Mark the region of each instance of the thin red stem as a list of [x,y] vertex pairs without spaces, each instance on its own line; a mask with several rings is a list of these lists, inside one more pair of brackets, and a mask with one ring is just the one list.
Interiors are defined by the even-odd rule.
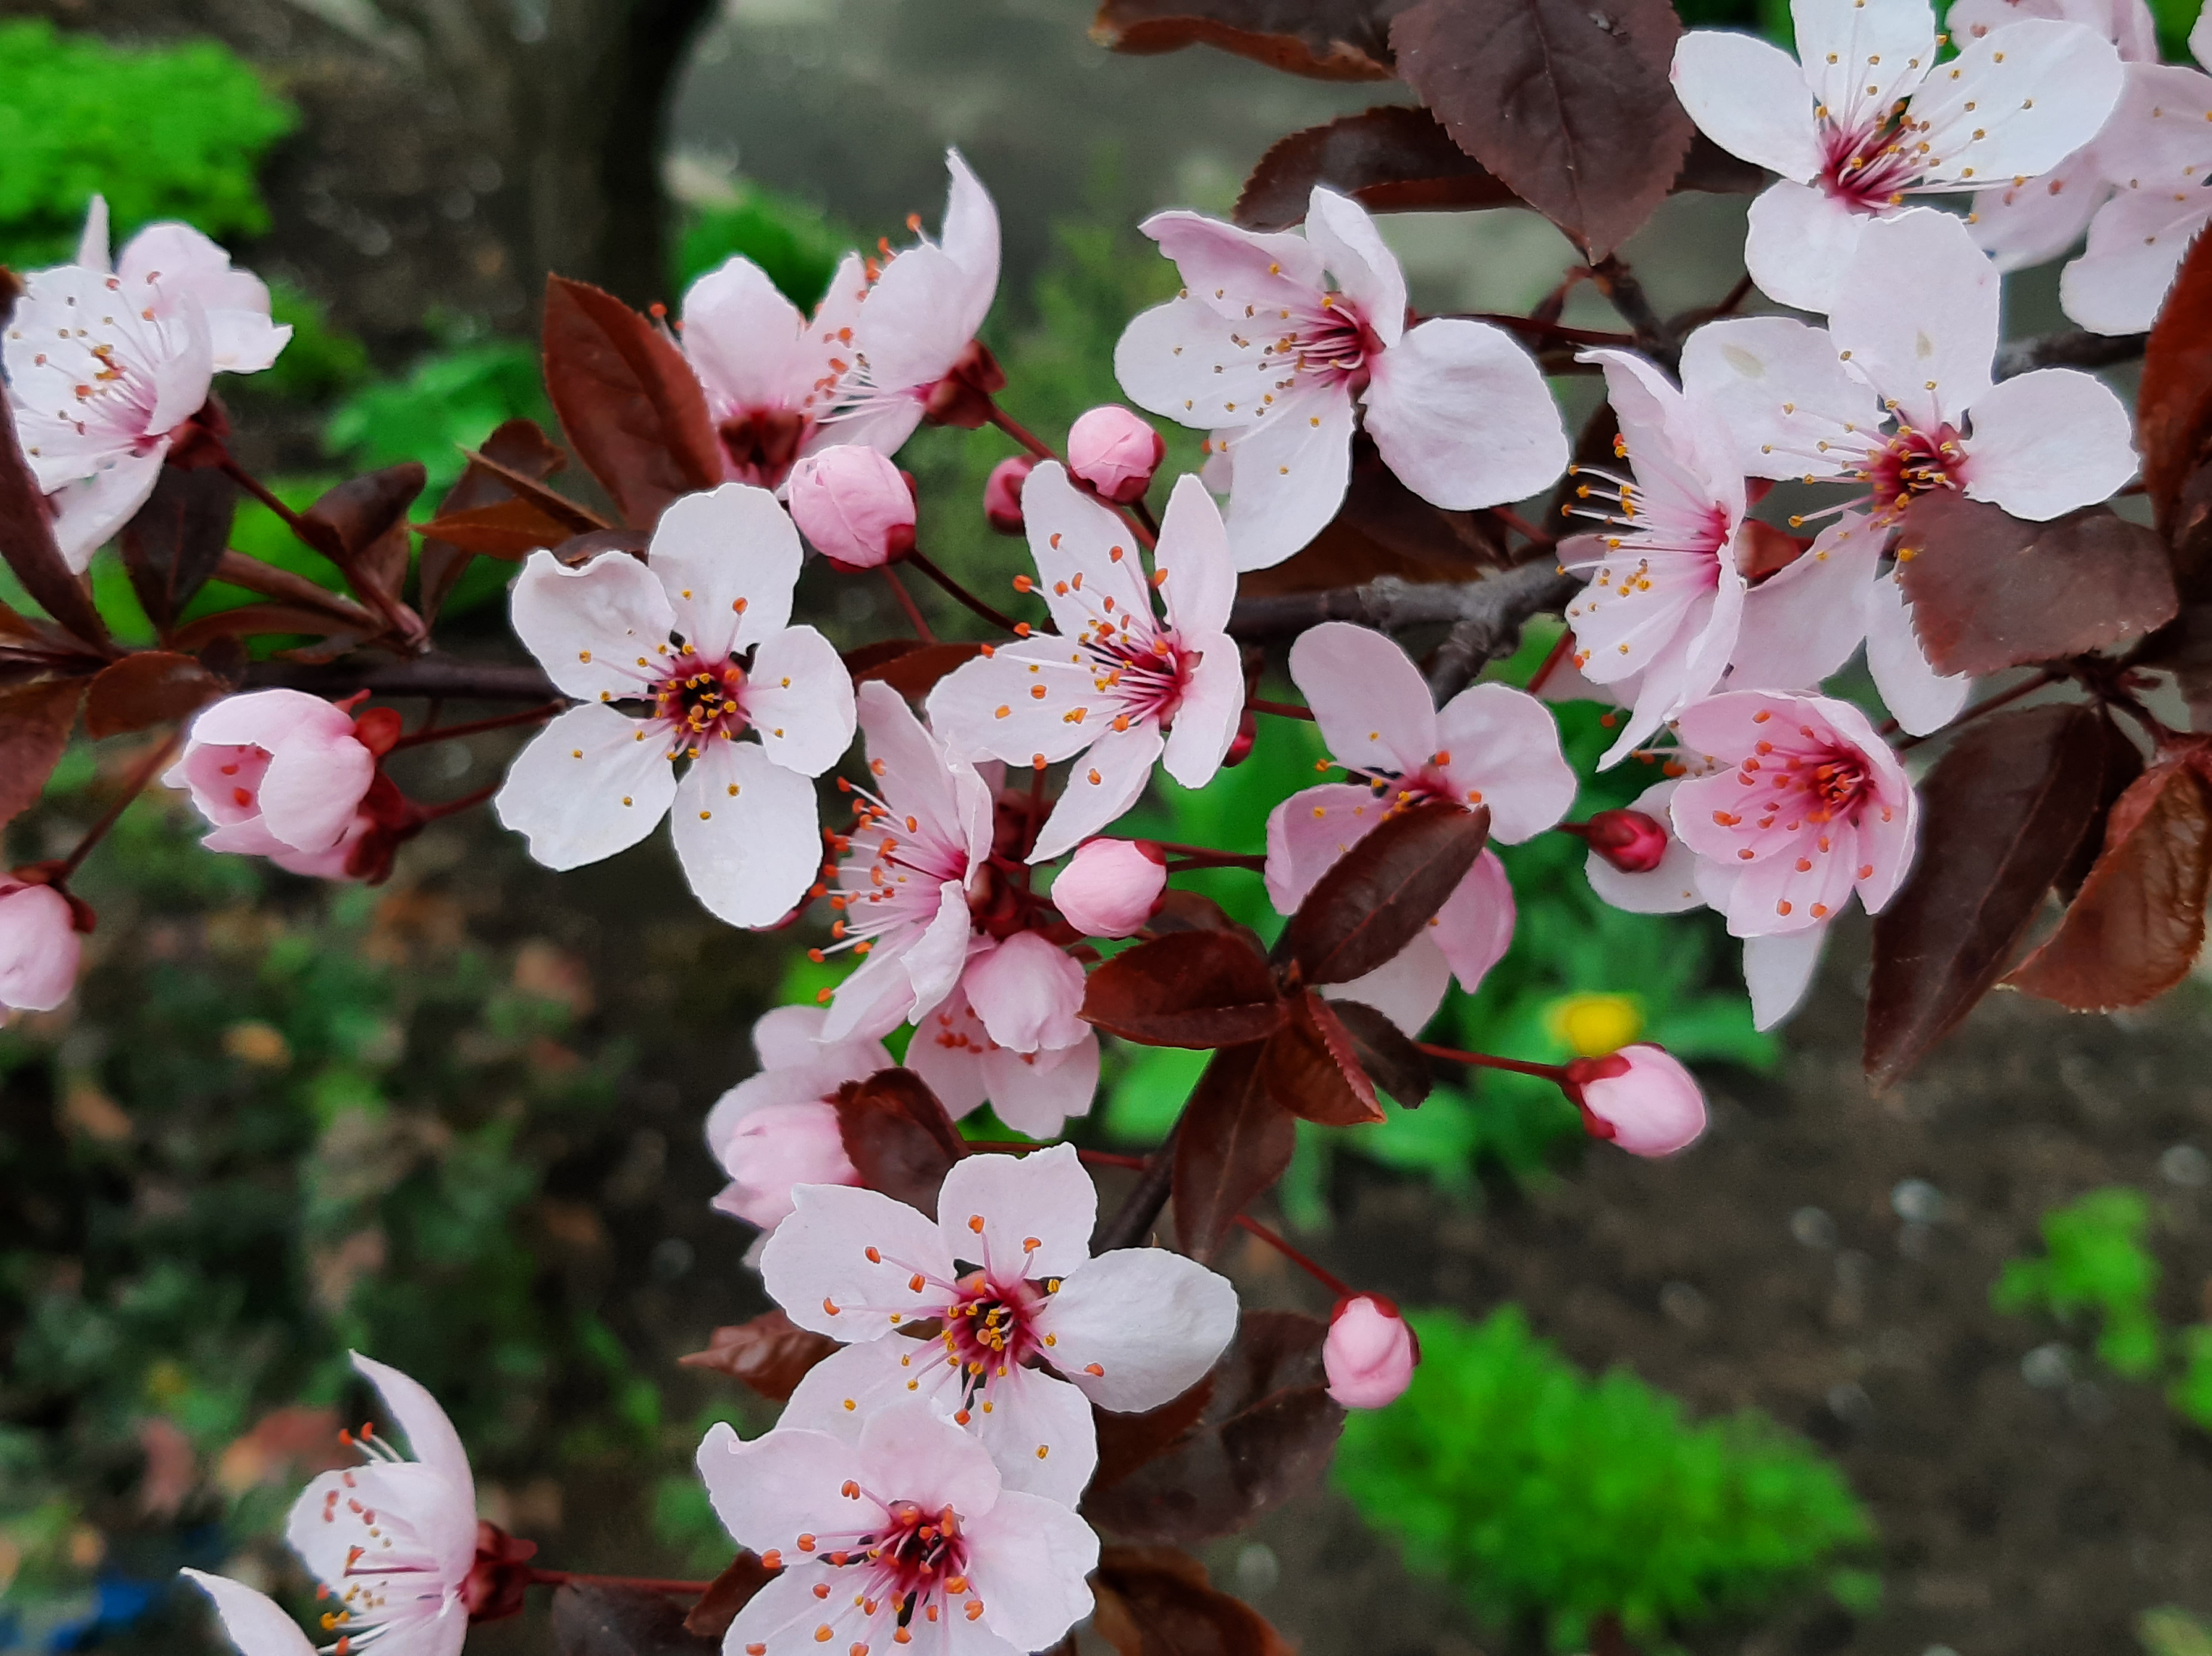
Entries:
[[908,551],[904,560],[912,564],[950,596],[987,622],[1009,633],[1018,633],[1018,624],[975,594],[918,551]]
[[1566,656],[1573,643],[1573,635],[1571,630],[1564,630],[1525,688],[1528,694],[1534,696],[1539,692],[1550,676]]
[[173,731],[131,772],[118,798],[85,834],[62,864],[54,883],[63,883],[78,869],[92,849],[106,836],[130,805],[151,782],[177,748],[182,733]]
[[541,722],[562,712],[568,704],[564,697],[521,712],[443,727],[431,725],[401,736],[392,744],[392,752],[513,727]]
[[527,1575],[531,1585],[556,1586],[577,1584],[629,1588],[642,1591],[701,1596],[714,1584],[705,1581],[637,1577],[532,1568]]
[[1467,320],[1485,322],[1559,343],[1604,346],[1632,346],[1636,342],[1634,335],[1622,332],[1585,329],[1510,314],[1464,313],[1457,314]]
[[1271,1245],[1303,1269],[1340,1299],[1352,1298],[1355,1291],[1347,1284],[1313,1260],[1274,1231],[1240,1213],[1233,1221],[1245,1231]]
[[1142,497],[1127,503],[1127,509],[1156,543],[1158,533],[1158,525],[1146,502]]
[[1478,1053],[1425,1043],[1416,1043],[1419,1050],[1428,1056],[1473,1067],[1495,1068],[1533,1076],[1565,1086],[1567,1071],[1559,1066],[1512,1059],[1498,1056]]
[[497,793],[500,784],[495,783],[485,788],[456,800],[440,804],[417,807],[423,822],[436,820],[461,813],[486,802]]
[[881,566],[883,575],[921,642],[926,643],[935,642],[935,636],[913,597],[897,575],[893,565],[888,563]]
[[1248,696],[1246,704],[1253,711],[1314,722],[1316,716],[1309,707]]
[[1522,536],[1533,545],[1547,549],[1557,546],[1557,538],[1547,534],[1529,522],[1509,507],[1498,506],[1490,508],[1493,515],[1507,527]]

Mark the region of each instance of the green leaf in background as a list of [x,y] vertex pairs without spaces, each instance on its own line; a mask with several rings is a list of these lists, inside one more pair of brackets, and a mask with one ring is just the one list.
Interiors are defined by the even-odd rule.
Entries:
[[332,455],[363,469],[382,468],[410,460],[421,461],[429,475],[424,498],[432,502],[459,478],[466,463],[461,449],[476,447],[496,426],[514,417],[530,417],[550,431],[557,429],[542,387],[537,350],[522,340],[496,339],[477,343],[463,343],[422,359],[404,378],[381,381],[358,390],[337,407],[325,429],[325,447]]
[[2159,1367],[2162,1341],[2154,1303],[2160,1275],[2159,1263],[2142,1244],[2149,1225],[2149,1204],[2142,1191],[2124,1185],[2096,1190],[2042,1215],[2045,1258],[2008,1260],[1990,1296],[1996,1309],[2010,1312],[2043,1312],[2064,1320],[2087,1311],[2098,1318],[2097,1355],[2118,1373],[2143,1379]]

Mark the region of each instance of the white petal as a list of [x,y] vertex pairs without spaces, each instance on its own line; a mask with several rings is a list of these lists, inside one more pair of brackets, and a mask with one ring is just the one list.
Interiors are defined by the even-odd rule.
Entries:
[[585,700],[643,696],[649,683],[662,673],[674,615],[660,582],[637,559],[623,552],[605,552],[578,569],[564,568],[547,550],[532,552],[513,588],[510,619],[516,633],[563,693]]
[[984,1053],[978,1064],[987,1095],[1000,1121],[1031,1138],[1048,1139],[1059,1134],[1069,1118],[1088,1115],[1095,1099],[1100,1072],[1099,1046],[1096,1033],[1087,1030],[1073,1045],[1024,1054],[1001,1048]]
[[2065,267],[2061,282],[2062,307],[2069,317],[2087,329],[2108,335],[2145,332],[2154,323],[2180,262],[2193,239],[2212,214],[2212,191],[2199,189],[2181,192],[2147,186],[2139,190],[2121,192],[2101,207],[2091,222],[2085,253]]
[[1347,487],[1354,412],[1350,393],[1339,388],[1288,395],[1271,409],[1271,417],[1249,428],[1216,435],[1214,441],[1232,455],[1234,481],[1227,523],[1232,556],[1240,571],[1270,567],[1305,546],[1337,514]]
[[911,1400],[929,1403],[948,1420],[963,1400],[959,1372],[948,1365],[935,1342],[889,1336],[844,1347],[817,1363],[801,1378],[778,1418],[778,1429],[816,1430],[857,1445],[866,1422],[888,1407]]
[[1489,970],[1495,966],[1510,947],[1516,921],[1516,908],[1510,880],[1501,860],[1486,846],[1474,866],[1438,910],[1428,933],[1440,948],[1462,989],[1471,995],[1478,991]]
[[812,338],[805,318],[756,263],[735,255],[693,282],[682,301],[682,349],[711,398],[745,409],[797,409],[825,369],[824,352]]
[[1245,677],[1240,652],[1226,634],[1216,634],[1214,643],[1190,670],[1181,702],[1175,713],[1163,756],[1166,770],[1182,786],[1195,789],[1211,782],[1237,737],[1245,703]]
[[2128,410],[2110,388],[2090,374],[2066,368],[2044,368],[2026,373],[1996,385],[1973,403],[1972,435],[1966,443],[1965,492],[1972,498],[1992,502],[2017,517],[2044,521],[2107,498],[2135,476],[2137,464]]
[[957,320],[960,330],[971,338],[985,319],[994,295],[1000,267],[1001,236],[999,216],[989,193],[957,149],[948,149],[946,157],[949,181],[947,203],[938,244],[969,277]]
[[1817,186],[1802,185],[1785,180],[1769,187],[1753,200],[1749,211],[1744,257],[1747,269],[1759,289],[1779,303],[1816,313],[1827,313],[1840,292],[1843,271],[1855,253],[1865,225],[1872,221],[1856,213]]
[[1039,1317],[1037,1326],[1052,1335],[1051,1361],[1103,1408],[1121,1411],[1147,1410],[1179,1395],[1209,1371],[1234,1333],[1237,1315],[1237,1294],[1227,1280],[1178,1253],[1142,1246],[1110,1251],[1070,1273]]
[[994,1274],[1035,1278],[1065,1276],[1088,1268],[1091,1234],[1096,1221],[1097,1190],[1073,1146],[1062,1143],[1024,1156],[984,1153],[963,1158],[947,1172],[938,1198],[943,1228],[956,1257],[984,1265]]
[[456,1491],[461,1505],[474,1509],[473,1479],[466,1453],[450,1419],[427,1388],[402,1372],[356,1352],[349,1353],[355,1369],[374,1385],[404,1437],[411,1457],[441,1476]]
[[[969,1425],[1000,1469],[1005,1489],[1073,1508],[1097,1466],[1097,1428],[1090,1401],[1074,1385],[1024,1366],[993,1380],[988,1391],[988,1411],[971,1409]],[[996,1606],[987,1598],[987,1610]]]
[[1684,33],[1676,45],[1669,77],[1683,106],[1705,134],[1729,152],[1802,184],[1814,177],[1823,166],[1813,94],[1797,62],[1774,45],[1747,33],[1701,29]]
[[306,1635],[282,1608],[263,1593],[242,1583],[218,1575],[185,1568],[179,1572],[203,1590],[212,1601],[229,1639],[243,1656],[313,1656],[314,1648]]
[[[761,1260],[763,1284],[795,1324],[848,1342],[872,1341],[891,1331],[889,1312],[925,1316],[948,1300],[954,1269],[952,1255],[938,1226],[916,1209],[873,1191],[836,1185],[799,1185],[793,1190],[794,1211],[771,1236]],[[919,1274],[922,1286],[909,1286]]]
[[1406,282],[1398,260],[1379,234],[1371,217],[1358,203],[1321,185],[1312,188],[1305,228],[1307,240],[1322,256],[1341,292],[1351,301],[1360,318],[1387,349],[1398,344],[1404,330],[1407,303]]
[[1121,731],[1108,730],[1074,759],[1063,791],[1042,827],[1028,860],[1034,864],[1060,855],[1109,826],[1131,808],[1142,795],[1164,746],[1157,721],[1148,718]]
[[106,460],[88,476],[66,483],[50,496],[56,511],[53,529],[58,547],[72,572],[83,573],[98,549],[113,538],[145,503],[155,488],[170,441],[165,435],[145,454],[125,454]]
[[104,195],[95,192],[90,198],[74,263],[87,269],[104,274],[111,273],[111,213]]
[[1847,426],[1871,435],[1883,418],[1874,391],[1846,369],[1827,331],[1783,316],[1719,320],[1697,329],[1685,343],[1681,363],[1683,385],[1689,396],[1714,405],[1736,440],[1738,461],[1747,475],[1773,478],[1833,476],[1854,467],[1865,438],[1854,441]]
[[665,591],[676,631],[711,662],[772,636],[788,625],[793,591],[803,561],[802,544],[788,516],[768,490],[731,482],[709,492],[684,496],[669,506],[654,529],[647,563]]
[[1632,913],[1663,914],[1681,912],[1698,907],[1703,901],[1695,886],[1696,855],[1672,832],[1670,802],[1680,779],[1668,779],[1652,785],[1631,803],[1630,808],[1646,814],[1668,830],[1667,849],[1658,866],[1640,874],[1625,872],[1592,851],[1586,859],[1585,872],[1594,892],[1609,905]]
[[823,857],[815,789],[807,779],[780,765],[756,744],[724,740],[708,744],[694,761],[677,792],[672,821],[674,843],[688,883],[708,911],[735,927],[770,926],[791,911],[816,879]]
[[[1991,364],[1999,336],[1999,276],[1959,218],[1933,209],[1915,208],[1889,218],[1868,222],[1831,312],[1831,333],[1839,351],[1887,398],[1897,402],[1903,417],[1924,432],[1953,422],[1990,388]],[[1899,271],[1911,271],[1911,281],[1898,281]]]
[[742,694],[742,705],[766,752],[779,765],[805,776],[817,776],[836,762],[851,745],[855,725],[854,692],[850,675],[833,645],[811,626],[788,627],[761,642]]
[[1237,572],[1219,508],[1198,478],[1187,474],[1177,478],[1163,519],[1154,562],[1166,615],[1187,642],[1212,637],[1224,632],[1236,594]]
[[1840,126],[1856,127],[1860,112],[1880,113],[1911,91],[1936,64],[1935,15],[1924,0],[1790,0],[1797,54],[1812,89]]
[[1223,315],[1241,320],[1248,304],[1261,309],[1312,301],[1322,291],[1325,265],[1321,250],[1297,233],[1255,233],[1192,212],[1172,210],[1154,215],[1139,226],[1178,267],[1185,284],[1194,295],[1220,307]]
[[1747,593],[1728,685],[1730,690],[1795,690],[1813,688],[1846,663],[1865,634],[1860,592],[1872,577],[1887,532],[1869,528],[1863,514],[1848,513],[1825,527],[1808,551]]
[[1318,992],[1328,999],[1360,1002],[1381,1013],[1406,1034],[1416,1038],[1434,1017],[1452,980],[1452,969],[1430,929],[1424,929],[1394,959],[1360,977],[1344,983],[1323,986]]
[[1761,1032],[1773,1027],[1794,1013],[1809,988],[1823,948],[1828,927],[1825,923],[1790,933],[1753,937],[1744,941],[1743,968],[1753,1005],[1754,1026]]
[[[1096,1532],[1068,1507],[1039,1496],[1009,1489],[988,1516],[967,1526],[972,1550],[969,1571],[975,1593],[985,1606],[981,1623],[1017,1652],[1048,1649],[1092,1610],[1093,1599],[1086,1578],[1097,1566],[1100,1544]],[[957,1650],[952,1656],[981,1656],[981,1653]]]
[[[1390,470],[1417,495],[1446,509],[1472,509],[1521,499],[1550,485],[1564,470],[1571,453],[1555,402],[1534,359],[1503,329],[1458,318],[1425,321],[1375,358],[1372,381],[1364,395],[1366,428]],[[1235,451],[1241,489],[1252,447],[1249,435]]]
[[1867,629],[1868,666],[1884,703],[1902,728],[1913,735],[1927,735],[1948,724],[1963,709],[1973,685],[1970,675],[1942,676],[1931,667],[1911,627],[1909,606],[1894,575],[1870,582],[1862,592]]
[[[771,1431],[749,1442],[740,1441],[727,1423],[717,1422],[706,1434],[696,1452],[696,1466],[718,1517],[734,1540],[759,1552],[779,1549],[796,1553],[796,1536],[817,1528],[828,1530],[837,1514],[838,1490],[857,1469],[857,1448],[828,1434],[812,1430]],[[755,1606],[781,1583],[773,1583],[751,1602]]]
[[2125,75],[2118,53],[2109,40],[2079,23],[2026,17],[1964,44],[1958,58],[1942,69],[1911,102],[1911,119],[1928,125],[1920,139],[1931,147],[1925,168],[1929,182],[1981,186],[2041,174],[2095,138],[2120,98]]
[[662,819],[676,794],[676,781],[664,742],[641,721],[632,720],[600,703],[589,703],[561,714],[518,754],[493,805],[501,825],[528,837],[532,857],[547,868],[567,870],[601,860],[641,841]]
[[2002,274],[2032,267],[2059,257],[2080,241],[2096,210],[2112,196],[2111,187],[2101,180],[2094,148],[2080,152],[2044,174],[2021,183],[1982,192],[1975,200],[1969,227],[1974,238]]
[[1061,637],[1070,640],[1084,633],[1105,612],[1138,618],[1149,626],[1154,603],[1139,561],[1136,542],[1123,519],[1074,485],[1060,463],[1047,460],[1032,470],[1023,487],[1022,507],[1031,552],[1042,581],[1042,593]]
[[1279,371],[1273,356],[1263,353],[1261,342],[1239,337],[1235,325],[1211,306],[1185,295],[1140,313],[1129,322],[1115,347],[1115,374],[1124,393],[1136,405],[1196,429],[1209,430],[1248,425],[1260,416],[1263,396]]
[[1291,678],[1306,698],[1333,758],[1354,770],[1395,775],[1419,770],[1438,748],[1437,714],[1427,685],[1403,649],[1384,635],[1346,623],[1329,622],[1308,630],[1292,643],[1289,663]]
[[951,368],[973,335],[965,320],[975,302],[975,278],[943,248],[925,244],[902,251],[887,264],[863,308],[856,347],[876,385],[886,392],[929,387]]
[[1444,770],[1465,804],[1486,806],[1491,815],[1490,837],[1498,843],[1516,844],[1559,822],[1571,805],[1577,788],[1574,774],[1563,756],[1557,724],[1548,708],[1514,686],[1491,682],[1474,685],[1455,697],[1437,715],[1437,746],[1450,756]]

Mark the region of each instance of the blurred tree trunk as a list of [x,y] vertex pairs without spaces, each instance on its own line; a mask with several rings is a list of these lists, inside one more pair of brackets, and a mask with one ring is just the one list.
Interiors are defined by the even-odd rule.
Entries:
[[666,215],[658,174],[670,90],[692,35],[713,0],[0,0],[0,16],[36,15],[127,42],[211,34],[258,63],[303,113],[302,129],[277,149],[264,175],[275,224],[251,256],[261,267],[294,277],[331,303],[339,321],[392,348],[412,340],[428,315],[477,316],[507,332],[529,328],[549,270],[595,282],[639,304],[667,296]]

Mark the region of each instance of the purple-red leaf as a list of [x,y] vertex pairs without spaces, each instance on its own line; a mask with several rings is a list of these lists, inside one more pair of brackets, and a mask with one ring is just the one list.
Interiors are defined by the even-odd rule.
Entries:
[[845,1085],[837,1094],[836,1106],[841,1135],[848,1157],[866,1186],[934,1216],[938,1189],[954,1162],[966,1154],[966,1146],[939,1099],[921,1077],[909,1069],[893,1068]]
[[428,540],[442,542],[465,551],[513,562],[526,558],[532,551],[552,548],[570,538],[573,529],[556,521],[533,502],[512,496],[487,504],[443,512],[417,530]]
[[[82,677],[50,679],[0,691],[0,826],[5,824],[39,799],[46,781],[64,751],[88,681]],[[0,427],[10,423],[0,417]]]
[[570,1581],[555,1589],[550,1617],[554,1656],[719,1656],[722,1641],[687,1631],[686,1611],[679,1599],[641,1588]]
[[407,575],[410,544],[406,513],[426,484],[426,471],[420,462],[408,461],[346,480],[324,494],[302,515],[326,543],[325,551],[357,592],[397,601]]
[[1287,924],[1275,949],[1276,959],[1294,962],[1310,985],[1350,982],[1395,959],[1431,919],[1472,868],[1486,840],[1489,815],[1485,807],[1465,810],[1447,801],[1430,798],[1391,813],[1381,825],[1357,842],[1322,875]]
[[135,594],[158,632],[167,637],[185,605],[216,572],[228,545],[236,503],[237,486],[228,476],[215,468],[162,466],[151,496],[120,532],[121,554]]
[[2184,260],[2147,342],[2137,402],[2138,445],[2143,457],[2143,479],[2161,533],[2172,534],[2176,504],[2185,484],[2212,455],[2212,237],[2199,236]]
[[1379,1123],[1385,1118],[1370,1082],[1356,1061],[1351,1038],[1326,1002],[1309,990],[1289,1003],[1289,1016],[1283,1028],[1266,1042],[1261,1068],[1261,1081],[1279,1105],[1297,1117],[1324,1126],[1347,1127]]
[[12,418],[0,417],[0,555],[29,595],[54,620],[92,649],[106,650],[108,633],[82,581],[68,568],[55,539],[47,505],[23,459]]
[[164,651],[143,651],[131,654],[102,669],[91,681],[84,710],[87,734],[95,740],[182,719],[228,692],[229,687],[191,655]]
[[1120,1656],[1294,1656],[1293,1647],[1249,1605],[1211,1586],[1202,1562],[1178,1549],[1109,1545],[1103,1549],[1092,1581],[1097,1601],[1093,1626]]
[[894,639],[861,647],[848,654],[844,661],[855,682],[882,681],[911,700],[925,696],[943,678],[981,653],[981,643]]
[[[583,528],[600,526],[598,518],[541,484],[565,466],[566,457],[532,420],[520,417],[503,423],[485,440],[479,451],[469,452],[466,468],[439,503],[439,517],[471,514],[513,500],[526,502],[547,521],[561,527],[544,545],[555,545]],[[419,553],[417,606],[426,624],[434,620],[476,552],[427,533]]]
[[1324,1002],[1349,1044],[1351,1056],[1375,1088],[1386,1093],[1407,1109],[1416,1107],[1425,1099],[1433,1085],[1429,1062],[1413,1039],[1380,1010],[1362,1002],[1331,997]]
[[1994,715],[1964,728],[1922,787],[1921,853],[1910,880],[1874,924],[1874,960],[1865,1031],[1864,1068],[1878,1087],[1904,1076],[1971,1009],[2010,962],[2047,892],[2090,829],[2100,807],[2109,745],[2129,746],[2102,713],[2084,703],[2060,703]]
[[1202,1261],[1212,1257],[1239,1213],[1276,1182],[1288,1166],[1296,1144],[1296,1119],[1275,1098],[1261,1078],[1263,1044],[1256,1044],[1219,1050],[1208,1062],[1186,1105],[1175,1142],[1173,1196],[1176,1235],[1184,1251]]
[[1583,247],[1591,260],[1601,259],[1642,225],[1666,194],[1680,169],[1694,129],[1668,81],[1672,56],[1682,27],[1666,0],[1419,0],[1395,18],[1390,36],[1399,71],[1464,150]]
[[1098,1446],[1098,1459],[1090,1488],[1105,1489],[1166,1452],[1195,1425],[1212,1397],[1213,1377],[1210,1373],[1181,1394],[1146,1412],[1129,1413],[1092,1408]]
[[549,277],[544,311],[544,344],[547,391],[574,452],[615,501],[629,527],[650,529],[669,502],[684,495],[714,488],[722,481],[720,450],[702,389],[683,355],[643,317],[601,289],[556,276]]
[[1196,45],[1211,46],[1288,72],[1318,79],[1348,81],[1389,79],[1394,74],[1389,40],[1389,21],[1409,0],[1103,0],[1091,28],[1094,40],[1116,52],[1142,56],[1166,52]]
[[2123,795],[2107,819],[2103,851],[2053,934],[2003,981],[2019,989],[2080,1011],[2101,1011],[2140,1004],[2166,991],[2185,976],[2204,942],[2207,879],[2212,873],[2212,801],[2191,758],[2184,755],[2154,766]]
[[1094,1484],[1081,1505],[1085,1515],[1132,1540],[1187,1545],[1233,1531],[1310,1486],[1328,1464],[1342,1427],[1344,1409],[1328,1397],[1321,1352],[1328,1325],[1317,1318],[1285,1311],[1246,1310],[1235,1341],[1214,1367],[1210,1400],[1198,1422],[1166,1452],[1103,1489]]
[[1080,1016],[1097,1027],[1138,1044],[1203,1049],[1231,1046],[1261,1039],[1280,1026],[1285,1015],[1267,962],[1243,933],[1197,928],[1175,933],[1137,946],[1102,964],[1089,975]]
[[839,1343],[824,1336],[796,1327],[779,1308],[743,1324],[716,1328],[707,1350],[680,1356],[678,1361],[686,1366],[714,1370],[738,1380],[772,1402],[786,1402],[809,1370],[839,1348]]
[[2154,533],[2098,506],[2043,524],[2014,518],[1997,507],[1944,490],[1922,496],[1908,507],[1899,542],[1902,588],[1911,601],[1914,629],[1932,664],[1942,673],[1981,674],[2081,653],[2154,630],[2174,617],[2179,605],[2165,553]]
[[1414,495],[1382,461],[1372,441],[1363,434],[1355,437],[1348,490],[1338,514],[1312,542],[1284,562],[1240,577],[1239,594],[1249,598],[1322,590],[1365,582],[1386,575],[1417,583],[1462,582],[1479,578],[1485,570],[1507,563],[1504,542],[1493,514],[1487,512],[1446,510]]

